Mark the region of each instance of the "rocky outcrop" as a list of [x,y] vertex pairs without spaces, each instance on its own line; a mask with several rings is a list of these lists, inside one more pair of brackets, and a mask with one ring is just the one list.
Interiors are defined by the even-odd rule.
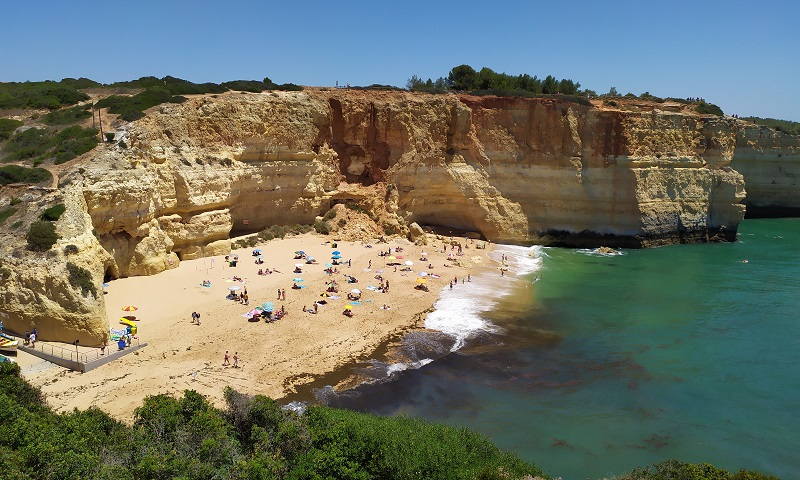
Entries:
[[[66,211],[55,224],[60,239],[52,249],[44,254],[25,254],[19,239],[6,235],[2,236],[3,255],[0,259],[0,319],[9,331],[20,333],[37,328],[40,333],[40,338],[68,342],[78,341],[83,345],[96,345],[108,331],[102,295],[102,272],[113,260],[92,234],[92,224],[82,196],[77,190],[62,192],[50,192],[34,191],[24,195],[27,210],[22,221],[33,222],[44,208],[58,202],[66,205]],[[96,291],[83,291],[71,278],[67,267],[68,263],[92,273],[92,281]]]
[[767,127],[742,124],[738,132],[736,148],[732,166],[744,176],[747,188],[747,216],[752,217],[800,216],[800,136],[790,135]]
[[[230,250],[231,239],[272,225],[313,224],[335,206],[333,230],[349,236],[382,233],[419,236],[423,226],[465,231],[496,242],[645,247],[674,243],[733,239],[744,213],[745,183],[739,169],[752,181],[750,204],[796,205],[785,155],[797,164],[797,140],[747,126],[735,119],[696,115],[677,108],[624,109],[559,100],[411,94],[400,92],[307,89],[302,92],[195,96],[183,103],[161,105],[120,132],[115,145],[102,147],[61,176],[59,194],[68,199],[71,220],[58,222],[64,240],[81,244],[79,261],[96,279],[153,274],[176,266],[182,260],[224,253]],[[26,266],[0,289],[2,308],[21,318],[34,318],[51,338],[72,341],[75,334],[97,337],[102,330],[102,298],[87,298],[63,281],[64,255],[55,249],[43,257],[25,253],[2,261]]]

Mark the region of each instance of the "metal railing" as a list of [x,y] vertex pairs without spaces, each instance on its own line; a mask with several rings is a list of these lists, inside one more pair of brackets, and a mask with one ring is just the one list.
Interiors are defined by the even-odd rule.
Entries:
[[[80,352],[73,348],[62,347],[47,343],[37,342],[32,346],[29,342],[27,345],[23,344],[23,347],[41,352],[48,355],[66,360],[85,364],[105,357],[107,355],[116,352],[116,343],[112,343],[106,350],[105,355],[101,354],[99,349],[89,352]],[[140,345],[140,340],[137,338],[133,338],[130,344],[127,348]]]
[[32,344],[22,345],[29,349],[35,350],[51,356],[76,362],[85,363],[88,361],[88,355],[85,353],[55,345],[38,342],[31,345]]

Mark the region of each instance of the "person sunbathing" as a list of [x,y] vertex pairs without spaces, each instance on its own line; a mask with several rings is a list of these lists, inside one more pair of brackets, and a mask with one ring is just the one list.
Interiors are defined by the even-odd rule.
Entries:
[[295,289],[299,289],[301,288],[297,283],[293,283],[292,287],[290,288]]

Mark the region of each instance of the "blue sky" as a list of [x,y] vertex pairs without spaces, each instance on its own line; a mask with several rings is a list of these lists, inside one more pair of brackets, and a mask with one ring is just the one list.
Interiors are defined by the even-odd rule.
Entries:
[[137,78],[144,75],[173,75],[195,81],[271,78],[275,81],[314,85],[333,85],[335,81],[357,85],[376,83],[402,85],[411,74],[434,77],[446,75],[451,67],[463,63],[510,73],[551,74],[580,81],[582,86],[604,93],[613,84],[621,93],[647,91],[660,96],[699,96],[720,105],[726,112],[800,120],[800,1],[608,1],[538,2],[356,1],[207,2],[203,1],[27,1],[0,5],[4,28],[0,30],[0,81],[38,80],[85,76],[104,82]]

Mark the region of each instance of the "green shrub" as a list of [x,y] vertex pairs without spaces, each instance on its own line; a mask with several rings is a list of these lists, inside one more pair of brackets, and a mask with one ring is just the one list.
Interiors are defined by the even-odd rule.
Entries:
[[10,138],[13,133],[18,127],[23,125],[23,122],[17,120],[6,118],[0,118],[0,141]]
[[48,81],[34,82],[0,82],[0,109],[23,108],[45,108],[53,110],[65,106],[71,105],[89,99],[88,95],[81,92],[74,86],[77,82],[73,79],[66,79],[59,82]]
[[247,80],[238,80],[234,81],[224,82],[220,85],[228,89],[238,91],[243,91],[257,93],[271,88],[271,85],[266,85],[263,81]]
[[719,106],[701,101],[695,108],[698,113],[703,114],[708,114],[720,116],[724,115],[723,111]]
[[7,143],[4,150],[9,154],[7,160],[11,161],[28,159],[41,160],[54,156],[56,164],[63,163],[91,150],[98,144],[96,129],[77,126],[72,126],[57,132],[47,129],[31,128],[15,135]]
[[1,225],[10,217],[15,213],[16,213],[17,209],[13,207],[12,208],[11,206],[0,209],[0,225]]
[[316,221],[313,226],[315,231],[318,233],[327,235],[328,234],[329,234],[331,230],[330,226],[327,221],[322,220],[324,221]]
[[41,215],[41,219],[49,221],[57,221],[62,216],[66,209],[64,204],[56,204],[46,209]]
[[16,229],[17,229],[23,225],[23,224],[22,220],[14,222],[11,226],[11,228]]
[[79,250],[77,246],[73,244],[69,244],[64,247],[64,253],[67,255],[73,255],[79,253]]
[[706,463],[693,464],[673,460],[669,460],[655,465],[636,469],[617,480],[779,480],[775,477],[757,472],[743,470],[733,473]]
[[28,246],[29,249],[35,251],[47,251],[56,243],[59,237],[56,232],[54,224],[48,221],[40,220],[31,224],[26,237]]
[[45,115],[43,118],[44,123],[51,125],[71,124],[90,117],[93,115],[89,110],[91,105],[87,104],[53,111]]
[[40,168],[31,168],[15,165],[0,166],[0,185],[4,185],[14,183],[39,183],[52,180],[52,176],[48,170]]
[[[75,288],[80,288],[83,296],[85,296],[89,293],[92,293],[93,297],[97,298],[97,290],[90,272],[84,268],[68,262],[66,266],[68,273],[68,277],[70,285]],[[75,247],[76,253],[78,248],[71,244],[70,246]]]
[[10,205],[14,206],[19,204],[23,201],[16,197],[12,197],[10,201]]
[[767,126],[786,133],[796,135],[800,135],[800,122],[789,121],[771,118],[749,117],[744,117],[741,119],[760,125]]
[[12,161],[23,160],[40,156],[45,154],[52,146],[52,133],[45,129],[35,128],[30,128],[14,135],[5,145],[4,150],[8,155],[5,160]]

